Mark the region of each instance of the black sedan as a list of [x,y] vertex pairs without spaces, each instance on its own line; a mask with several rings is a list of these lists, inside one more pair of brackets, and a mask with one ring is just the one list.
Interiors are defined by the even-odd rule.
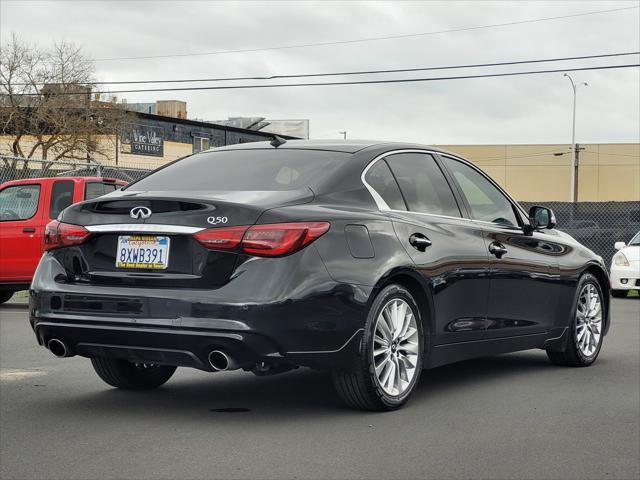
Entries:
[[59,357],[78,355],[89,358],[98,375],[109,385],[125,389],[148,389],[163,385],[180,365],[213,372],[240,368],[264,376],[303,366],[331,371],[339,397],[354,408],[385,411],[402,406],[414,391],[422,369],[471,358],[528,349],[545,349],[554,364],[579,367],[595,362],[609,326],[609,279],[601,258],[556,228],[554,213],[546,207],[534,207],[527,213],[483,171],[456,155],[427,146],[397,143],[288,141],[275,140],[270,143],[242,144],[199,153],[162,167],[146,177],[104,197],[71,206],[46,228],[46,248],[30,290],[30,321],[39,343]]

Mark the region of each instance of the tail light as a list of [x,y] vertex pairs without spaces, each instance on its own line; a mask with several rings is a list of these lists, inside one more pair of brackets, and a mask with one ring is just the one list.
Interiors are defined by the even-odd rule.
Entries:
[[88,239],[91,234],[87,229],[81,226],[61,222],[54,220],[45,226],[45,233],[44,250],[50,250],[70,246],[83,244]]
[[297,222],[293,223],[270,224],[238,227],[216,228],[205,230],[194,234],[195,239],[207,248],[215,250],[232,250],[256,256],[271,257],[276,257],[288,255],[300,250],[321,236],[329,230],[330,222]]
[[194,234],[195,239],[207,248],[221,250],[233,250],[237,248],[241,241],[248,227],[244,226],[237,227],[215,228],[202,231]]

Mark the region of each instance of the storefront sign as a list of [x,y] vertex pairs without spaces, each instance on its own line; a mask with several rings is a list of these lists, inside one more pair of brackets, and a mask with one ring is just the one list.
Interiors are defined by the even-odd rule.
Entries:
[[162,137],[162,130],[156,127],[139,125],[131,125],[123,134],[122,141],[123,145],[130,145],[130,153],[133,154],[162,157],[164,154],[164,141]]

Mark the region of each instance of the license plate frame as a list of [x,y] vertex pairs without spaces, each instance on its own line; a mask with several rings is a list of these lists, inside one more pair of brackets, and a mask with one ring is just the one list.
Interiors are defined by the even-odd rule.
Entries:
[[133,234],[129,235],[118,235],[116,250],[115,267],[119,269],[129,269],[151,271],[166,270],[169,266],[170,240],[169,236],[157,235],[148,235]]

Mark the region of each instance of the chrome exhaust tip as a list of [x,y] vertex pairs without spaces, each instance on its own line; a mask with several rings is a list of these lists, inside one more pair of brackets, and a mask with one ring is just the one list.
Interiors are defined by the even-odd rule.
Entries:
[[208,359],[209,363],[213,370],[217,371],[221,371],[234,370],[240,367],[237,364],[233,359],[223,352],[218,350],[213,350],[208,354]]
[[47,347],[54,356],[60,358],[66,357],[70,356],[69,350],[64,342],[55,338],[48,341]]

